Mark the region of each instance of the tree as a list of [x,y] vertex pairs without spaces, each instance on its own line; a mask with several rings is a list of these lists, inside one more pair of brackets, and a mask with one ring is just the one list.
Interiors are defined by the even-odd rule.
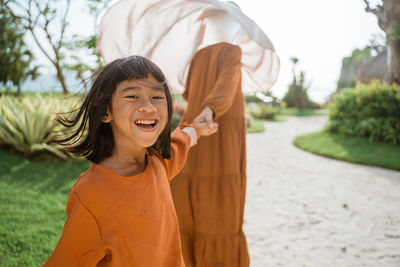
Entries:
[[[375,78],[382,77],[381,79],[383,82],[383,75],[379,75],[387,68],[382,68],[381,64],[377,65],[373,69],[368,63],[368,67],[365,64],[371,61],[375,56],[375,63],[378,55],[380,59],[384,52],[386,48],[383,39],[387,38],[380,35],[374,35],[370,40],[368,45],[361,49],[357,48],[353,50],[351,55],[343,58],[342,62],[342,66],[339,81],[338,79],[337,85],[336,92],[340,92],[344,89],[355,87],[356,83],[357,74],[359,74],[360,68],[368,68],[369,72],[373,71]],[[378,69],[379,71],[375,70]]]
[[290,60],[291,61],[292,61],[293,67],[292,71],[294,75],[295,72],[295,68],[297,63],[298,63],[299,59],[295,57],[291,57]]
[[[65,81],[65,76],[63,66],[65,58],[65,49],[66,39],[65,32],[68,25],[67,21],[70,5],[70,0],[4,0],[4,5],[13,18],[18,19],[26,30],[30,32],[36,44],[45,56],[55,68],[57,77],[63,89],[64,94],[69,92]],[[56,28],[59,28],[59,33],[57,39],[50,31]],[[64,4],[61,8],[60,6],[60,2]]]
[[387,60],[387,72],[385,76],[385,81],[389,84],[394,83],[392,82],[400,83],[400,0],[382,0],[382,3],[373,8],[371,6],[369,0],[363,0],[366,5],[366,11],[374,14],[378,19],[378,23],[381,29],[386,33],[387,53],[388,53]]
[[87,55],[88,61],[84,62],[80,56],[76,55],[71,55],[72,63],[68,65],[68,68],[74,71],[76,75],[76,78],[80,80],[87,91],[88,87],[88,81],[87,76],[92,77],[95,73],[103,64],[102,58],[101,58],[96,49],[97,40],[98,24],[98,20],[101,13],[105,11],[108,7],[110,3],[106,0],[87,0],[89,12],[93,17],[94,21],[93,28],[93,34],[86,38],[78,35],[73,36],[73,41],[68,44],[69,48],[74,49],[79,49],[85,51]]
[[11,16],[4,7],[4,1],[2,0],[0,2],[0,51],[0,82],[5,85],[10,82],[17,87],[17,93],[19,94],[21,90],[21,83],[27,79],[30,75],[34,79],[36,79],[38,67],[31,67],[31,63],[33,56],[31,52],[26,48],[23,37],[24,37],[23,29],[17,19]]
[[292,83],[288,86],[288,91],[282,100],[287,104],[288,107],[298,107],[299,109],[303,109],[309,107],[312,102],[309,100],[307,91],[310,85],[306,85],[305,78],[305,72],[301,70],[299,75],[296,74],[296,66],[299,61],[299,59],[295,57],[291,57],[290,59],[293,65],[292,71],[293,75],[293,79]]

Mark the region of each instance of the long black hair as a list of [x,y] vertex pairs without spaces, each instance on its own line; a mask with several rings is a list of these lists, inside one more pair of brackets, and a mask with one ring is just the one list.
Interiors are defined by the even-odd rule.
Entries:
[[170,143],[170,129],[172,114],[172,100],[169,87],[168,87],[165,76],[157,65],[145,58],[140,56],[131,56],[124,58],[116,59],[102,68],[96,76],[90,90],[86,96],[81,106],[76,110],[69,113],[72,118],[59,115],[56,120],[69,130],[67,134],[54,140],[57,143],[61,144],[71,153],[79,156],[83,156],[94,163],[98,163],[111,156],[114,148],[114,139],[110,123],[103,123],[102,119],[111,108],[111,100],[117,85],[121,82],[126,80],[147,78],[150,74],[158,81],[163,84],[168,106],[168,121],[164,129],[151,149],[156,150],[161,156],[168,159],[171,158]]

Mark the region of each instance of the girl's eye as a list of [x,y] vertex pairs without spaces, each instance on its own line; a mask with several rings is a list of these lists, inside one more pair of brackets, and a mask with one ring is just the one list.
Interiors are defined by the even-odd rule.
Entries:
[[131,98],[135,99],[140,98],[138,96],[134,95],[129,95],[131,96],[126,96],[126,98]]
[[162,96],[161,96],[154,96],[153,99],[161,100],[166,98]]

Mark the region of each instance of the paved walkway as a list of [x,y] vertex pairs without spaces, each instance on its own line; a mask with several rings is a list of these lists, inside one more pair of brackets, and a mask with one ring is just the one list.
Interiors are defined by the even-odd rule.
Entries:
[[400,172],[348,163],[317,156],[303,151],[293,146],[292,141],[295,136],[321,129],[327,117],[289,117],[287,122],[273,123],[266,123],[266,132],[259,134],[247,134],[247,170],[248,176],[244,231],[247,235],[252,267],[275,266],[337,267],[348,266],[373,267],[380,266],[391,267],[400,267]]

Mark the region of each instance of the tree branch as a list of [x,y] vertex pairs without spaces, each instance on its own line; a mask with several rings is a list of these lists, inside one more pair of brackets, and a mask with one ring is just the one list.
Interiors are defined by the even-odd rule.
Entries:
[[363,0],[366,5],[365,11],[366,10],[368,12],[375,14],[377,17],[378,15],[379,10],[378,9],[374,9],[370,7],[370,4],[368,0]]
[[371,8],[370,4],[368,0],[363,0],[366,5],[366,9],[365,7],[366,12],[368,12],[372,13],[376,16],[378,20],[378,24],[382,30],[386,32],[387,27],[388,29],[388,24],[387,17],[385,13],[385,11],[382,5],[378,5],[377,8]]
[[[52,8],[52,4],[56,2],[55,0],[5,0],[7,4],[6,8],[11,11],[10,13],[13,17],[20,18],[25,28],[31,33],[35,43],[43,54],[56,69],[58,78],[63,88],[64,92],[68,92],[62,67],[63,59],[60,49],[63,49],[63,40],[67,25],[67,17],[69,10],[71,0],[66,0],[67,4],[67,8],[61,22],[61,31],[59,39],[53,36],[50,31],[51,24],[57,17],[57,9]],[[20,11],[22,12],[22,16],[16,16]],[[48,44],[52,48],[45,49]],[[41,38],[43,34],[46,38]]]
[[8,2],[4,5],[8,11],[11,15],[13,17],[18,19],[22,19],[22,17],[15,14],[12,10],[8,4]]
[[[18,7],[23,11],[24,11],[27,9],[19,3],[13,0],[8,0],[10,1],[4,2],[4,5],[12,17],[18,19],[22,22],[26,22],[26,18],[23,16],[18,15],[14,12],[12,6],[11,8],[11,4],[12,4]],[[25,25],[24,26],[25,28]]]
[[36,43],[40,49],[43,53],[49,60],[54,65],[55,63],[48,53],[45,50],[39,41],[35,33],[33,28],[29,28],[28,30],[30,31]]
[[13,1],[8,1],[14,4],[23,10],[27,9],[25,8],[27,7],[25,7],[21,4],[19,2]]
[[65,31],[65,29],[67,25],[67,21],[66,21],[70,6],[70,0],[67,0],[66,12],[65,10],[65,12],[61,23],[62,27],[60,36],[57,47],[60,48],[62,45],[62,41]]
[[28,8],[25,10],[27,14],[27,19],[29,23],[30,24],[28,24],[30,28],[34,29],[38,23],[39,20],[41,15],[41,11],[42,10],[38,9],[38,13],[35,19],[34,20],[30,19],[32,18],[31,9],[32,1],[30,0],[28,4]]

